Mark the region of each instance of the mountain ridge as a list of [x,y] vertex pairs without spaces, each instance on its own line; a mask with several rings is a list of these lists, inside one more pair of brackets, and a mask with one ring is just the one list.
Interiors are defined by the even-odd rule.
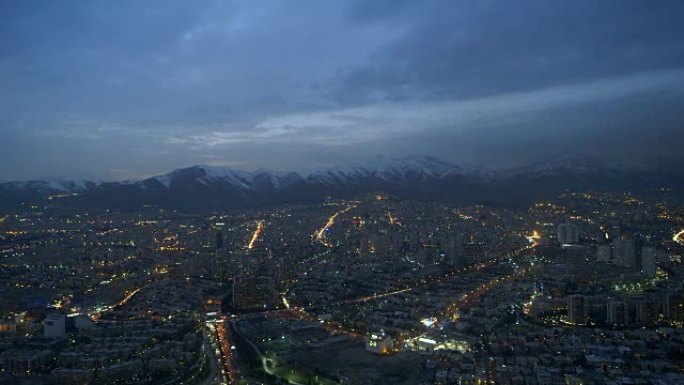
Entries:
[[520,167],[497,171],[456,165],[433,156],[414,155],[401,158],[376,157],[374,161],[363,164],[342,165],[305,174],[294,172],[264,170],[244,171],[221,166],[195,165],[136,181],[102,182],[59,180],[55,179],[0,183],[0,209],[16,207],[24,203],[42,202],[55,196],[62,198],[59,203],[80,207],[106,208],[112,207],[134,207],[147,204],[183,210],[253,207],[272,204],[316,202],[327,196],[348,197],[364,193],[383,192],[410,198],[444,200],[464,203],[483,202],[518,202],[556,194],[567,188],[608,190],[684,186],[684,177],[674,168],[627,167],[584,157],[575,158],[562,156]]

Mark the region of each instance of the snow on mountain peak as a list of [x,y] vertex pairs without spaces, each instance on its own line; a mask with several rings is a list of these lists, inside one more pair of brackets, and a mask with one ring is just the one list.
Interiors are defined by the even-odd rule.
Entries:
[[74,181],[51,178],[40,180],[35,180],[15,182],[4,182],[3,185],[24,189],[33,189],[45,192],[46,193],[68,193],[81,192],[86,190],[92,186],[98,186],[100,183],[83,180],[74,180]]
[[291,172],[276,172],[260,169],[251,172],[233,169],[228,167],[203,165],[199,165],[188,168],[176,170],[170,173],[157,176],[152,178],[167,188],[170,188],[172,184],[183,179],[187,182],[196,182],[208,186],[217,185],[231,186],[243,190],[253,190],[259,185],[269,184],[276,189],[287,186],[297,181],[302,179],[299,174]]

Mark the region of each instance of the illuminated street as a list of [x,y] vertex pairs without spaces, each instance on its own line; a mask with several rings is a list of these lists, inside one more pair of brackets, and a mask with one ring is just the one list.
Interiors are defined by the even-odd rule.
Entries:
[[350,205],[346,208],[335,213],[329,217],[325,225],[315,233],[315,239],[326,246],[330,247],[334,246],[328,241],[326,241],[326,232],[334,225],[335,221],[338,216],[347,212],[351,210],[357,206]]
[[264,222],[265,221],[261,220],[257,222],[257,227],[252,235],[252,236],[247,246],[247,249],[250,250],[252,249],[262,233],[264,228]]
[[684,245],[684,230],[681,230],[672,237],[673,241],[674,241],[683,245]]

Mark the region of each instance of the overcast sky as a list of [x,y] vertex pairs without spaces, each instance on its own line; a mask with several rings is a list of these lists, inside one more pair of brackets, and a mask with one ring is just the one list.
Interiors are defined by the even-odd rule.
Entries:
[[194,164],[226,165],[241,169],[310,170],[374,156],[434,155],[453,162],[503,167],[566,154],[590,154],[639,162],[681,155],[684,135],[684,1],[577,0],[455,1],[348,0],[242,1],[116,0],[8,0],[0,2],[0,180],[54,177],[112,180],[147,176]]

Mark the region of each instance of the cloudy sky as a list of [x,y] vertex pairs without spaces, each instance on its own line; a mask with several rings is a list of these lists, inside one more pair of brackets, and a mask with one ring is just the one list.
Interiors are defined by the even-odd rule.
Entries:
[[684,141],[684,1],[585,0],[581,1],[518,0],[514,1],[292,0],[227,1],[179,0],[8,0],[0,3],[0,179],[9,180],[48,177],[115,179],[143,177],[194,164],[226,165],[244,169],[309,170],[381,155],[431,154],[453,162],[503,167],[566,154],[592,154],[639,163],[679,155]]

